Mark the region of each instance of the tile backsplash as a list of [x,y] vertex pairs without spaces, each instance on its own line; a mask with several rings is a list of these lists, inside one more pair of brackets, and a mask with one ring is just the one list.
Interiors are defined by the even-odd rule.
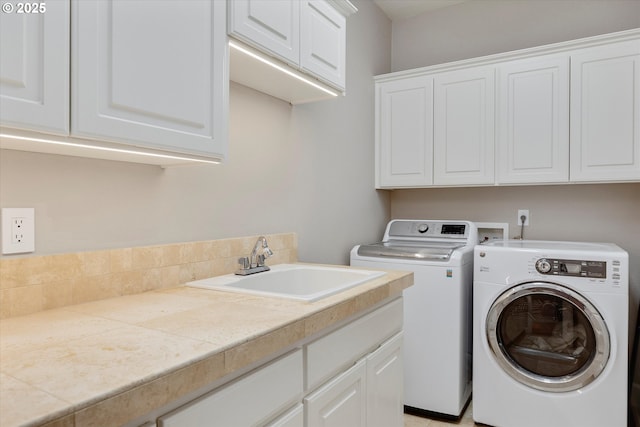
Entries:
[[[0,319],[107,298],[178,286],[189,281],[231,273],[237,269],[237,258],[250,254],[258,236],[236,238],[87,252],[16,258],[0,258]],[[274,254],[266,264],[297,262],[297,235],[293,233],[265,235]]]

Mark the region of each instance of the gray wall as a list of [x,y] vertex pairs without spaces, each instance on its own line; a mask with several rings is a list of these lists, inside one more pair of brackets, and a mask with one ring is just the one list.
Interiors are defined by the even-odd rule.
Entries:
[[235,84],[230,89],[230,157],[228,163],[217,166],[188,166],[165,169],[142,165],[4,150],[0,150],[0,207],[36,207],[36,255],[283,232],[298,232],[300,261],[348,264],[348,252],[353,245],[380,234],[388,219],[389,195],[374,190],[374,97],[372,76],[390,71],[391,25],[387,17],[369,0],[355,0],[359,12],[348,19],[347,62],[347,96],[340,99],[292,107],[286,103]]
[[392,69],[397,71],[542,45],[640,27],[640,0],[470,0],[412,18],[394,22],[392,32]]
[[[392,59],[394,71],[468,58],[640,27],[640,0],[555,0],[551,1],[529,0],[473,0],[429,13],[393,23]],[[595,185],[522,186],[516,187],[485,187],[458,189],[394,190],[391,199],[392,218],[447,218],[510,223],[512,237],[517,234],[516,226],[517,208],[530,209],[531,225],[525,229],[525,238],[539,239],[614,242],[626,249],[630,255],[634,308],[640,298],[640,184],[601,184]]]

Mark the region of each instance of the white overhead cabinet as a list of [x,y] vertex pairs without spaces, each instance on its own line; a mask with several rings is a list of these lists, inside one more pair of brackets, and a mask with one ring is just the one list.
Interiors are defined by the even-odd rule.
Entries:
[[300,8],[301,2],[297,0],[276,0],[267,2],[263,0],[230,0],[228,4],[229,10],[228,14],[229,34],[252,45],[257,46],[288,63],[298,65],[300,56]]
[[494,180],[494,69],[490,67],[482,67],[459,70],[436,75],[434,79],[434,185],[463,185],[492,184]]
[[[69,131],[69,0],[49,0],[38,5],[36,13],[0,13],[0,125],[20,129],[30,129],[58,134],[67,135]],[[5,3],[14,7],[14,2]]]
[[500,184],[551,183],[569,182],[569,56],[565,54],[555,56],[534,58],[511,61],[501,64],[497,68],[497,132],[496,136],[497,158],[496,182]]
[[2,13],[0,25],[0,124],[2,128],[0,147],[4,148],[163,165],[186,163],[192,160],[221,162],[227,156],[228,76],[228,53],[226,30],[226,2],[199,0],[190,1],[168,0],[153,3],[143,0],[120,0],[86,1],[51,0],[34,5],[44,9],[38,13]]
[[127,142],[133,145],[180,153],[201,155],[224,159],[227,151],[226,132],[227,123],[226,40],[225,29],[226,11],[224,2],[167,0],[152,3],[143,0],[76,1],[72,3],[72,103],[71,134],[78,136]]
[[[234,81],[295,104],[331,98],[344,91],[346,86],[346,17],[357,10],[348,0],[278,0],[266,2],[262,0],[228,0],[228,35],[243,43],[232,42],[230,78]],[[275,64],[271,69],[266,63]]]
[[640,39],[625,42],[590,48],[571,53],[571,180],[580,181],[640,180]]
[[376,91],[376,124],[377,144],[376,167],[376,187],[393,186],[428,186],[433,184],[433,78],[429,76],[416,77],[396,80],[380,85]]
[[[408,188],[412,187],[597,182],[640,181],[640,30],[624,32],[554,45],[395,73],[376,77],[376,188]],[[429,113],[428,80],[433,79],[432,117]],[[431,150],[433,163],[428,164]]]
[[345,90],[346,84],[346,17],[339,12],[325,0],[305,0],[301,2],[300,19],[300,50],[300,65],[302,69],[311,73],[341,90]]

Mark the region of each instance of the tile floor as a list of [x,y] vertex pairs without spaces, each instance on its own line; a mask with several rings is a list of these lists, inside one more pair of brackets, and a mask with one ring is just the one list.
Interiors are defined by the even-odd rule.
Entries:
[[463,427],[481,426],[474,423],[472,416],[472,401],[459,421],[460,422],[439,420],[420,417],[407,414],[404,414],[404,427],[450,427],[454,426]]

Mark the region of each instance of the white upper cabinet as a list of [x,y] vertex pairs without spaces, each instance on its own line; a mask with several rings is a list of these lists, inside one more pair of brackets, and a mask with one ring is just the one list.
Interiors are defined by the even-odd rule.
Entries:
[[640,180],[640,39],[585,49],[571,53],[571,181],[582,181]]
[[564,54],[556,56],[533,58],[507,62],[498,66],[497,93],[497,183],[549,183],[568,182],[569,178],[569,56]]
[[253,45],[257,45],[289,63],[298,64],[300,55],[300,21],[299,17],[301,1],[297,0],[273,0],[269,1],[259,0],[230,0],[229,5],[228,22],[229,26],[228,33]]
[[435,75],[434,83],[434,185],[492,184],[494,179],[494,70],[491,66],[456,71]]
[[[228,0],[228,34],[249,46],[232,46],[230,77],[233,81],[256,89],[294,104],[332,98],[345,91],[346,81],[346,17],[358,10],[347,0]],[[272,69],[265,67],[266,63],[276,64]],[[280,69],[281,76],[275,74],[274,69]]]
[[376,91],[376,188],[426,186],[433,184],[433,77],[422,76],[377,84]]
[[[13,128],[24,129],[67,135],[69,130],[69,0],[48,0],[37,5],[39,13],[0,13],[0,125]],[[17,5],[9,1],[8,5]]]
[[72,3],[72,86],[71,135],[87,138],[126,142],[131,145],[174,152],[224,159],[227,152],[227,107],[228,99],[226,25],[226,2],[197,0],[191,1],[169,0],[151,3],[143,0],[109,1],[77,1]]
[[[505,185],[640,181],[640,30],[636,29],[596,37],[395,73],[376,77],[376,188],[396,188],[442,186]],[[431,116],[428,112],[431,80],[433,84]],[[428,157],[432,150],[432,163]]]
[[324,0],[304,0],[301,5],[300,18],[300,34],[301,48],[300,65],[302,69],[310,72],[343,90],[345,86],[346,40],[346,18]]

